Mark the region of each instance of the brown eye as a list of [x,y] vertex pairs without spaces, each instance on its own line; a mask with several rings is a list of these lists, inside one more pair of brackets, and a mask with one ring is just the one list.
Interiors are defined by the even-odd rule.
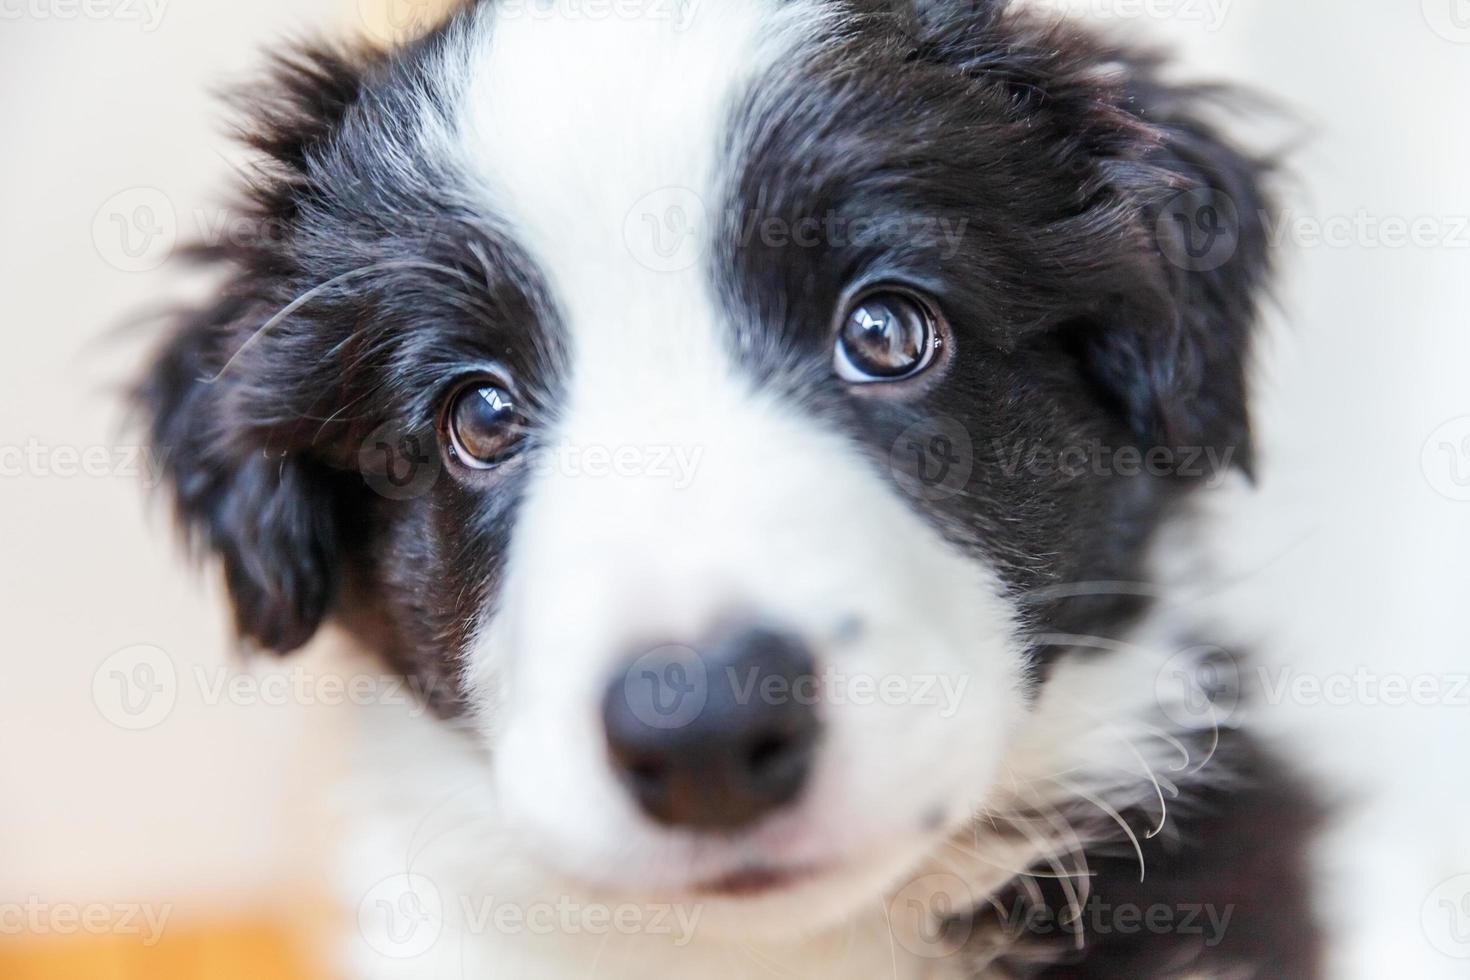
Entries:
[[453,397],[447,416],[447,428],[453,453],[464,464],[477,469],[489,468],[513,454],[524,434],[525,422],[507,388],[492,381],[477,381],[460,388]]
[[864,295],[848,307],[840,326],[834,356],[834,367],[839,377],[854,383],[869,383],[899,380],[915,374],[927,367],[937,350],[939,341],[934,317],[927,305],[917,298],[898,291],[876,291]]

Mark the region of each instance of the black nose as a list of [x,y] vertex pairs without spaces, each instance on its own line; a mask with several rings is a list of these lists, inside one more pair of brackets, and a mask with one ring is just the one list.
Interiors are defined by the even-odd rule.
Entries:
[[682,646],[661,647],[639,657],[614,677],[603,698],[603,718],[612,764],[644,812],[662,824],[709,830],[734,830],[794,800],[807,779],[820,729],[813,658],[801,641],[770,629],[745,627],[723,633],[698,651]]

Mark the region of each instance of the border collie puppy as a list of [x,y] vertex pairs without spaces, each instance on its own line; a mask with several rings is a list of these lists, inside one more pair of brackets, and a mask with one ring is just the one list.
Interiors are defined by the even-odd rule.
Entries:
[[1264,162],[1231,146],[1203,119],[1206,93],[1165,83],[1156,61],[994,0],[754,0],[614,5],[474,3],[397,51],[300,50],[277,57],[268,85],[248,93],[249,139],[266,160],[244,194],[263,233],[199,252],[225,279],[215,299],[183,317],[140,388],[185,527],[221,560],[243,639],[286,653],[333,621],[421,694],[428,710],[370,709],[364,785],[343,840],[345,904],[357,912],[351,969],[365,977],[1307,977],[1318,971],[1304,852],[1316,808],[1243,720],[1232,659],[1167,602],[1158,569],[1207,563],[1178,528],[1192,499],[1251,462],[1245,375],[1266,264]]

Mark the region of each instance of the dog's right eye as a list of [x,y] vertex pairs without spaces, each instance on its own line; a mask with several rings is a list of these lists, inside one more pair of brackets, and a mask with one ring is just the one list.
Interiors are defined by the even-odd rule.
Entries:
[[936,325],[937,317],[928,303],[910,292],[893,289],[880,289],[864,294],[846,308],[839,326],[834,352],[834,368],[839,377],[856,385],[903,380],[918,374],[931,364],[940,348],[940,335]]
[[506,387],[492,380],[480,380],[462,386],[451,399],[446,421],[450,449],[455,457],[471,468],[487,469],[501,462],[514,453],[525,432],[525,419],[516,407],[513,396]]

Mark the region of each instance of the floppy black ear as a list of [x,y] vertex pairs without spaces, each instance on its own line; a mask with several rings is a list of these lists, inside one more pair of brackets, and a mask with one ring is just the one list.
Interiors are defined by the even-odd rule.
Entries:
[[185,319],[160,353],[137,392],[137,403],[146,415],[150,439],[163,458],[179,520],[192,544],[206,548],[221,560],[239,634],[277,652],[287,652],[308,641],[332,606],[340,574],[337,473],[297,452],[273,453],[267,438],[238,408],[235,397],[238,380],[221,371],[230,345],[242,341],[254,320],[251,303],[228,297]]
[[[216,300],[182,314],[135,391],[134,403],[164,464],[180,523],[192,544],[216,554],[222,563],[239,633],[269,649],[285,653],[305,643],[332,609],[342,572],[341,524],[350,489],[342,473],[314,452],[303,432],[316,431],[300,402],[265,373],[260,348],[280,342],[265,329],[300,287],[293,280],[292,227],[315,193],[309,176],[312,158],[329,142],[358,96],[373,55],[322,48],[304,48],[273,60],[266,81],[238,94],[246,115],[240,138],[263,155],[233,218],[247,222],[254,233],[192,249],[190,257],[223,276],[225,284]],[[276,360],[311,361],[290,349]]]
[[1112,189],[1135,215],[1143,261],[1134,288],[1120,294],[1119,305],[1085,342],[1086,362],[1097,381],[1116,396],[1134,430],[1150,444],[1216,449],[1251,473],[1252,457],[1248,385],[1253,328],[1271,269],[1267,231],[1269,163],[1237,148],[1201,116],[1208,104],[1222,97],[1218,90],[1168,86],[1157,80],[1152,62],[1133,62],[1124,89],[1124,107],[1142,124],[1133,153],[1102,163]]

